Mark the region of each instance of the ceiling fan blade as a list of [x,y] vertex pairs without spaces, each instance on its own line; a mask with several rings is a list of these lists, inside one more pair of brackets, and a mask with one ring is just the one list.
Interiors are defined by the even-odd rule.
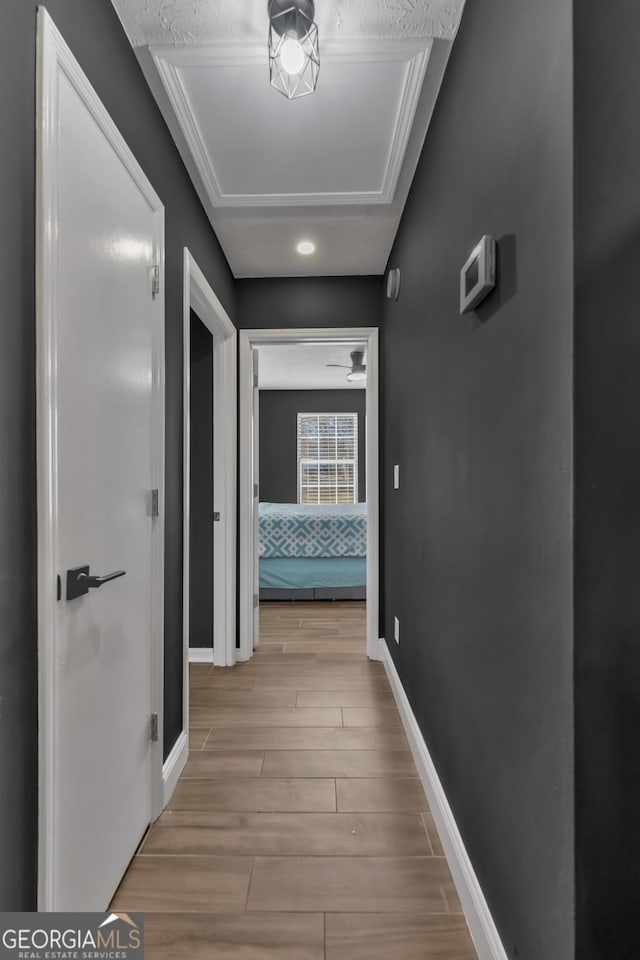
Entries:
[[338,364],[331,363],[329,364],[325,364],[325,367],[331,367],[347,369],[351,369],[351,367],[350,366]]

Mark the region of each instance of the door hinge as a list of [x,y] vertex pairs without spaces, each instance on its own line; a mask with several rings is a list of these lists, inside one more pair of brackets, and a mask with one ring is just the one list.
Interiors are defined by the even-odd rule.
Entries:
[[253,488],[253,494],[254,498],[258,498],[259,492],[259,487],[257,483],[254,483]]
[[159,492],[158,488],[154,488],[151,492],[151,517],[159,517]]
[[213,513],[213,520],[214,522],[218,522],[221,520],[221,516],[220,512],[216,511],[214,512]]
[[254,388],[257,388],[259,384],[258,379],[258,374],[254,373],[253,378],[253,384]]
[[152,713],[150,719],[150,738],[151,742],[158,742],[158,713]]
[[254,594],[253,598],[253,602],[254,608],[258,607],[259,603],[259,596],[258,594]]
[[152,297],[155,298],[160,292],[160,265],[153,265],[151,269],[152,285]]

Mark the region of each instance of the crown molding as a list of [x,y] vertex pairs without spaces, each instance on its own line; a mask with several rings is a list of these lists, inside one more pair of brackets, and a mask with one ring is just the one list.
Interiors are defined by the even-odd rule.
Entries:
[[323,62],[356,63],[407,63],[407,68],[399,100],[397,119],[392,133],[380,190],[369,191],[250,194],[225,193],[221,188],[213,161],[203,137],[182,76],[184,69],[210,67],[220,69],[232,66],[254,66],[265,61],[264,44],[199,46],[153,46],[148,49],[211,204],[216,208],[247,208],[381,205],[393,203],[405,159],[410,136],[433,42],[427,39],[418,41],[390,40],[326,42],[322,49]]

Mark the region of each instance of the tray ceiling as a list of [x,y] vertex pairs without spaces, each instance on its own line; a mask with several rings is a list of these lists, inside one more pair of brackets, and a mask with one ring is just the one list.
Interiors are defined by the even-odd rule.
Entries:
[[[269,86],[265,37],[269,26],[264,0],[113,0],[145,73],[236,277],[367,274],[383,273],[429,122],[465,0],[325,0],[316,0],[316,14],[321,40],[321,67],[317,90],[312,96],[289,102]],[[314,241],[317,251],[310,257],[299,256],[294,247],[302,238]]]

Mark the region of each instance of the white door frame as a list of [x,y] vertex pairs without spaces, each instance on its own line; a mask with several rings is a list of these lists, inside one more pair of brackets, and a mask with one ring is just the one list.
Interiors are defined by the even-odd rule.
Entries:
[[[184,248],[183,305],[183,552],[184,730],[188,731],[188,659],[212,661],[216,666],[232,666],[236,660],[236,526],[237,431],[237,330],[188,249]],[[214,508],[221,516],[214,529],[213,566],[213,648],[189,648],[189,578],[190,456],[190,313],[192,309],[213,337],[213,466]]]
[[38,557],[39,767],[38,910],[51,910],[53,892],[53,811],[56,768],[54,755],[55,658],[57,646],[54,612],[57,601],[57,553],[58,531],[57,498],[57,374],[55,361],[57,348],[58,172],[58,85],[61,74],[67,78],[148,203],[155,216],[153,262],[159,266],[160,285],[152,303],[153,326],[152,483],[159,493],[159,515],[153,522],[152,549],[151,684],[151,710],[158,715],[158,741],[152,745],[150,821],[160,814],[162,806],[164,587],[165,334],[164,329],[164,207],[46,10],[39,6],[37,21],[37,153],[36,176],[36,375],[37,397],[37,545]]
[[254,580],[253,533],[252,502],[253,498],[252,455],[252,397],[253,385],[252,348],[275,343],[366,342],[367,361],[366,423],[367,577],[367,656],[374,661],[380,659],[379,631],[379,407],[378,368],[378,329],[373,327],[344,328],[300,328],[239,331],[239,348],[240,366],[239,395],[240,399],[239,422],[240,477],[239,484],[240,510],[240,582],[239,587],[240,643],[237,660],[249,660],[253,654],[253,599],[256,586]]

